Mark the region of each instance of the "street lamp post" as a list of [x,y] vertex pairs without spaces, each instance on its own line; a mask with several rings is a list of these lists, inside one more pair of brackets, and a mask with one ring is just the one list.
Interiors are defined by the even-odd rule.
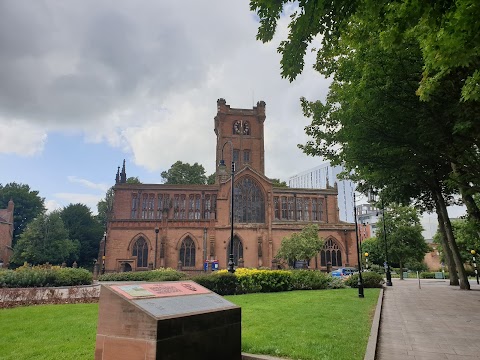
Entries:
[[106,250],[106,246],[107,234],[105,230],[104,235],[104,245],[103,249],[102,264],[102,268],[101,273],[104,274],[105,272],[105,268]]
[[366,252],[363,254],[365,255],[366,263],[366,271],[368,271],[368,258],[369,254],[370,253]]
[[354,213],[356,240],[358,264],[359,275],[358,278],[358,295],[360,298],[364,298],[364,292],[362,275],[361,260],[360,251],[359,240],[358,231],[357,216],[356,201],[355,190],[353,195],[354,199]]
[[157,225],[155,228],[155,252],[154,265],[154,269],[158,268],[157,267],[157,261],[158,237],[159,229]]
[[222,147],[222,154],[219,166],[219,171],[226,173],[226,167],[223,155],[224,148],[227,143],[229,143],[231,148],[231,206],[230,212],[231,216],[230,251],[228,265],[228,272],[233,273],[235,272],[234,265],[234,243],[233,245],[234,237],[234,181],[235,165],[233,156],[234,152],[233,145],[231,141],[226,141]]
[[473,257],[474,270],[476,278],[477,284],[480,284],[479,281],[479,276],[477,268],[476,259],[475,254],[476,256],[476,252],[475,250],[471,250],[471,253]]
[[387,239],[385,215],[385,211],[383,199],[381,199],[382,208],[383,224],[384,233],[385,249],[385,261],[386,281],[386,285],[388,286],[392,286],[391,274],[390,269],[388,262],[388,254]]

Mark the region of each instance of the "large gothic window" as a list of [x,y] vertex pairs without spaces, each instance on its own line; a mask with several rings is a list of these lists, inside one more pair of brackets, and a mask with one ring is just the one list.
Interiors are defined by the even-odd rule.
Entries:
[[137,258],[137,268],[146,268],[148,265],[148,245],[146,241],[142,236],[135,241],[132,251],[132,256],[136,256]]
[[189,236],[182,241],[182,244],[180,250],[179,258],[182,264],[182,266],[187,267],[195,267],[195,243]]
[[[233,257],[235,266],[238,266],[239,260],[241,257],[243,260],[243,245],[241,241],[238,237],[234,236],[233,247]],[[230,243],[228,244],[227,253],[227,264],[228,264],[230,252]]]
[[329,239],[325,242],[323,250],[322,249],[320,253],[320,260],[321,266],[327,266],[327,263],[331,263],[331,266],[338,266],[338,267],[342,266],[342,256],[341,251],[337,243],[333,239]]
[[235,184],[234,195],[235,204],[234,223],[265,223],[265,205],[263,193],[257,183],[252,179],[248,177],[244,177]]

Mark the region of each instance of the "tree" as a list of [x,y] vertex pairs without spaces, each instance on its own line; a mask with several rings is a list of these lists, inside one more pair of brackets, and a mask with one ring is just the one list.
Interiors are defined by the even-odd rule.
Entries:
[[66,229],[67,229],[69,239],[77,241],[79,242],[78,262],[79,266],[88,267],[93,263],[93,259],[97,258],[101,238],[102,239],[104,228],[95,218],[92,214],[90,209],[85,204],[71,204],[62,209],[60,214]]
[[317,225],[309,225],[304,227],[300,233],[293,233],[291,236],[283,238],[280,248],[275,257],[277,259],[281,259],[285,261],[290,265],[294,265],[296,261],[300,260],[308,262],[323,248],[324,242],[318,235],[319,230]]
[[188,163],[183,163],[180,161],[175,162],[168,171],[164,171],[160,174],[165,184],[207,184],[207,177],[205,174],[205,170],[203,166],[196,163],[192,165]]
[[68,236],[68,232],[63,223],[59,211],[55,211],[49,214],[42,213],[30,223],[20,237],[15,247],[12,259],[12,263],[19,265],[25,262],[32,264],[43,264],[47,262],[54,264],[60,264],[70,258],[75,258],[78,254],[79,245],[78,241],[72,241]]
[[[100,200],[97,204],[97,213],[98,211],[97,218],[98,222],[103,225],[105,229],[107,224],[108,219],[108,215],[113,208],[114,192],[114,187],[110,187],[107,191],[104,199]],[[136,177],[130,177],[126,179],[126,184],[141,184],[140,180]]]
[[207,178],[207,183],[208,185],[212,185],[215,184],[216,180],[216,173],[214,173],[210,175]]
[[287,183],[284,181],[279,180],[281,179],[274,178],[269,180],[273,181],[272,182],[274,187],[288,187]]
[[15,246],[17,240],[24,230],[28,223],[32,221],[36,217],[45,210],[44,199],[39,196],[39,192],[30,189],[29,185],[12,182],[5,185],[0,184],[0,208],[6,208],[11,198],[14,203],[14,233],[13,245]]
[[385,259],[385,251],[381,247],[382,243],[378,239],[377,237],[373,237],[362,240],[361,247],[362,257],[365,252],[369,254],[368,257],[369,263],[383,266]]
[[[398,263],[400,268],[400,278],[403,279],[403,268],[407,261],[419,262],[423,261],[425,255],[430,250],[422,235],[423,230],[417,213],[415,208],[395,205],[388,209],[386,209],[378,225],[377,236],[385,247],[385,238],[387,243],[389,261]],[[384,231],[384,225],[386,230],[386,237]]]

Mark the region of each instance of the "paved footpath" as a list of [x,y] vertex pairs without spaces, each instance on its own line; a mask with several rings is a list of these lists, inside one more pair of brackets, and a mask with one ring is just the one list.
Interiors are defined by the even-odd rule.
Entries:
[[474,281],[470,281],[472,291],[460,291],[458,287],[450,286],[448,280],[422,279],[419,286],[417,279],[407,279],[402,281],[398,279],[393,279],[393,286],[385,289],[376,360],[467,360],[480,359],[480,286]]

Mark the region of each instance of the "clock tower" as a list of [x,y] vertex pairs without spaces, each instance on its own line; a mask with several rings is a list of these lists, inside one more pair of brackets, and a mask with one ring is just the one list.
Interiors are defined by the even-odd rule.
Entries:
[[251,109],[235,109],[226,104],[225,99],[221,98],[217,100],[217,114],[215,117],[215,126],[214,130],[216,135],[216,169],[222,157],[222,147],[223,149],[223,158],[228,170],[232,161],[232,150],[230,146],[227,142],[230,141],[233,147],[233,160],[235,163],[235,173],[247,166],[264,175],[265,170],[264,153],[264,132],[265,110],[266,105],[264,101],[260,101]]

